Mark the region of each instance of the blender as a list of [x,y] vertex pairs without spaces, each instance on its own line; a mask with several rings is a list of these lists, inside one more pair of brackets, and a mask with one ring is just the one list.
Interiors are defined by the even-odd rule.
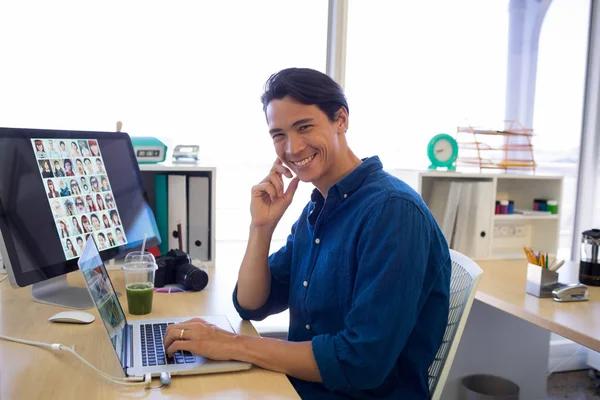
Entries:
[[600,267],[599,258],[600,236],[600,229],[593,229],[582,232],[582,235],[580,251],[580,263],[579,278],[580,282],[587,285],[600,286]]

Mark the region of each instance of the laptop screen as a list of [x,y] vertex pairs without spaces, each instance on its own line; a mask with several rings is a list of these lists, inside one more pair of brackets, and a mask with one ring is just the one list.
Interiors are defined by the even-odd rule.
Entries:
[[78,261],[79,267],[83,275],[85,283],[96,306],[105,328],[122,365],[124,360],[124,333],[126,322],[125,316],[114,289],[101,258],[93,237],[89,237],[86,243],[83,251]]

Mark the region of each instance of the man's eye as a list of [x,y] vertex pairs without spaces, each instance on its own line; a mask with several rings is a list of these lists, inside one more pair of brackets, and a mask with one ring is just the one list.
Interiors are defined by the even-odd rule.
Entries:
[[300,127],[299,130],[301,132],[305,131],[311,128],[313,126],[311,125],[304,125]]
[[275,140],[276,138],[283,137],[283,134],[279,133],[275,134],[271,137]]

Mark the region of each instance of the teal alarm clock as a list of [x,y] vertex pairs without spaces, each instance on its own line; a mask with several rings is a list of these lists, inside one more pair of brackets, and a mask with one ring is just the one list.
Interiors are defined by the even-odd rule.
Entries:
[[431,162],[429,169],[447,168],[448,171],[452,171],[456,170],[455,162],[458,156],[458,143],[452,136],[442,133],[443,134],[438,134],[432,138],[428,144],[427,153],[428,151],[428,157]]
[[156,138],[152,137],[140,137],[132,136],[131,139],[136,158],[139,164],[157,163],[164,162],[166,158],[167,147],[163,142]]

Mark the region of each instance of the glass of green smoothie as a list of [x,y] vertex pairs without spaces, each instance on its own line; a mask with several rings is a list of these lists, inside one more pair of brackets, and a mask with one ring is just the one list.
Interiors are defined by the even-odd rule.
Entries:
[[152,309],[155,271],[158,268],[154,257],[151,253],[147,252],[134,251],[127,254],[125,258],[125,262],[122,267],[125,277],[126,293],[129,313],[135,315],[142,315],[151,313]]

